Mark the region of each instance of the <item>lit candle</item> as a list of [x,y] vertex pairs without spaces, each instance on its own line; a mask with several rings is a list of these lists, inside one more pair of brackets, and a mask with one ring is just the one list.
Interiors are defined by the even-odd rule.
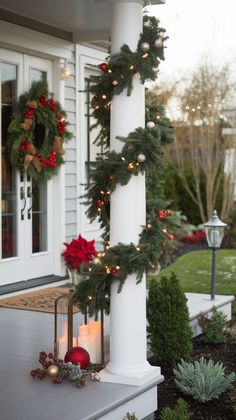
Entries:
[[58,343],[59,347],[58,357],[63,360],[64,360],[64,358],[68,348],[67,347],[68,343],[67,342],[67,337],[65,336],[61,336],[63,337],[59,337]]
[[[91,348],[93,344],[95,351],[94,352],[94,359],[93,363],[101,363],[101,322],[97,321],[90,321],[89,324],[89,329],[91,341]],[[92,342],[93,339],[93,343]]]
[[62,336],[59,337],[58,342],[58,356],[60,359],[64,360],[64,357],[68,349],[68,335],[67,322],[65,321],[63,321],[62,326]]
[[78,347],[79,346],[80,346],[87,350],[90,355],[90,343],[89,330],[89,326],[84,324],[83,324],[79,326]]

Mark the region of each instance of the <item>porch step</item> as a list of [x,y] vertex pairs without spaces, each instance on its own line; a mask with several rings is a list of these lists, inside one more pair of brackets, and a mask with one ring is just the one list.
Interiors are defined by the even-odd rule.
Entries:
[[232,316],[232,303],[236,297],[232,296],[222,295],[216,295],[214,300],[210,300],[210,295],[208,294],[189,293],[185,293],[187,300],[187,305],[189,310],[190,324],[193,333],[193,337],[199,336],[202,332],[200,327],[198,323],[198,317],[201,313],[205,315],[209,314],[210,315],[214,306],[218,310],[222,311],[226,316],[228,321],[230,321]]

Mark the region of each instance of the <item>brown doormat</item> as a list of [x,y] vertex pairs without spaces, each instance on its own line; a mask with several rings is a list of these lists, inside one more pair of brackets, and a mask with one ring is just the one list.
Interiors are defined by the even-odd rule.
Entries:
[[[51,287],[53,288],[48,288],[11,297],[0,299],[0,307],[19,309],[42,312],[54,313],[54,307],[55,299],[61,295],[68,294],[70,289],[67,287]],[[74,312],[79,312],[78,308],[74,307]]]

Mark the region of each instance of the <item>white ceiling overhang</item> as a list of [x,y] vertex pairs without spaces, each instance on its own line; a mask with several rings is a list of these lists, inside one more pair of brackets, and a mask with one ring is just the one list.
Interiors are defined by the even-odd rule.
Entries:
[[[0,0],[0,19],[14,23],[71,41],[79,43],[84,42],[101,44],[109,40],[111,28],[111,0],[26,0],[22,1],[16,0]],[[165,3],[165,0],[154,0],[145,2],[148,4],[160,4]]]

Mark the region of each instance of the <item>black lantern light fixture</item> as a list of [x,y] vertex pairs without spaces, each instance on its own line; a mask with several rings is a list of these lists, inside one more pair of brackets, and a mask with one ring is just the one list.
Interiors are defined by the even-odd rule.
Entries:
[[214,210],[212,215],[209,221],[204,224],[205,231],[208,244],[208,245],[212,250],[212,268],[211,291],[211,300],[215,299],[216,277],[216,251],[221,245],[222,240],[224,235],[224,231],[227,224],[224,223],[218,218],[216,209]]

